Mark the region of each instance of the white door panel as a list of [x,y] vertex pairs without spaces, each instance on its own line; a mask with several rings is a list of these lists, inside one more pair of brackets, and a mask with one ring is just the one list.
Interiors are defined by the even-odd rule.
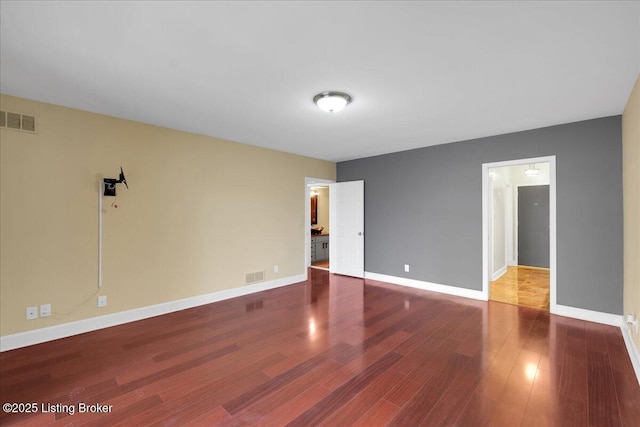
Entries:
[[330,184],[330,272],[340,274],[357,277],[364,277],[364,180]]

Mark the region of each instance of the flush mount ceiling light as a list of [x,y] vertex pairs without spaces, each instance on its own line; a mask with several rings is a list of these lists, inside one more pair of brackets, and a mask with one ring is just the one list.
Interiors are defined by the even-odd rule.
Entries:
[[352,100],[351,96],[345,93],[341,92],[327,91],[329,92],[323,92],[314,96],[313,100],[316,105],[323,111],[331,113],[338,112],[344,109]]
[[529,177],[534,177],[539,175],[540,170],[536,168],[535,169],[535,164],[531,164],[525,171],[525,175]]

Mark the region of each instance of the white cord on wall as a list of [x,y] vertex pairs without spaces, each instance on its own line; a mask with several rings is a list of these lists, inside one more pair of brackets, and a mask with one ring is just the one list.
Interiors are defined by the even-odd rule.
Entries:
[[103,198],[102,194],[103,190],[103,184],[102,180],[99,180],[98,187],[99,204],[98,229],[98,288],[102,288],[102,208]]

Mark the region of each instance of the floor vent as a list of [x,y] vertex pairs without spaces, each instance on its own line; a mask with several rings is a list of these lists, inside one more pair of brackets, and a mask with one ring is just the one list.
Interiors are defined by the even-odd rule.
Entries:
[[25,115],[17,113],[10,112],[0,111],[0,127],[10,129],[28,132],[32,133],[36,133],[36,117],[32,115]]
[[245,276],[245,284],[250,284],[258,282],[264,281],[264,277],[265,273],[264,271],[257,271],[259,272],[246,273]]

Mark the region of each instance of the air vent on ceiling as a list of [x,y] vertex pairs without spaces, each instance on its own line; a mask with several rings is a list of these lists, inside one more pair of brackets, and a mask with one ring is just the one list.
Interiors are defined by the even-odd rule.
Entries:
[[25,115],[17,113],[11,112],[0,111],[0,127],[16,130],[34,133],[36,132],[36,117],[32,115]]
[[245,276],[245,284],[249,284],[264,281],[264,276],[265,272],[263,271],[257,271],[259,272],[246,273]]

